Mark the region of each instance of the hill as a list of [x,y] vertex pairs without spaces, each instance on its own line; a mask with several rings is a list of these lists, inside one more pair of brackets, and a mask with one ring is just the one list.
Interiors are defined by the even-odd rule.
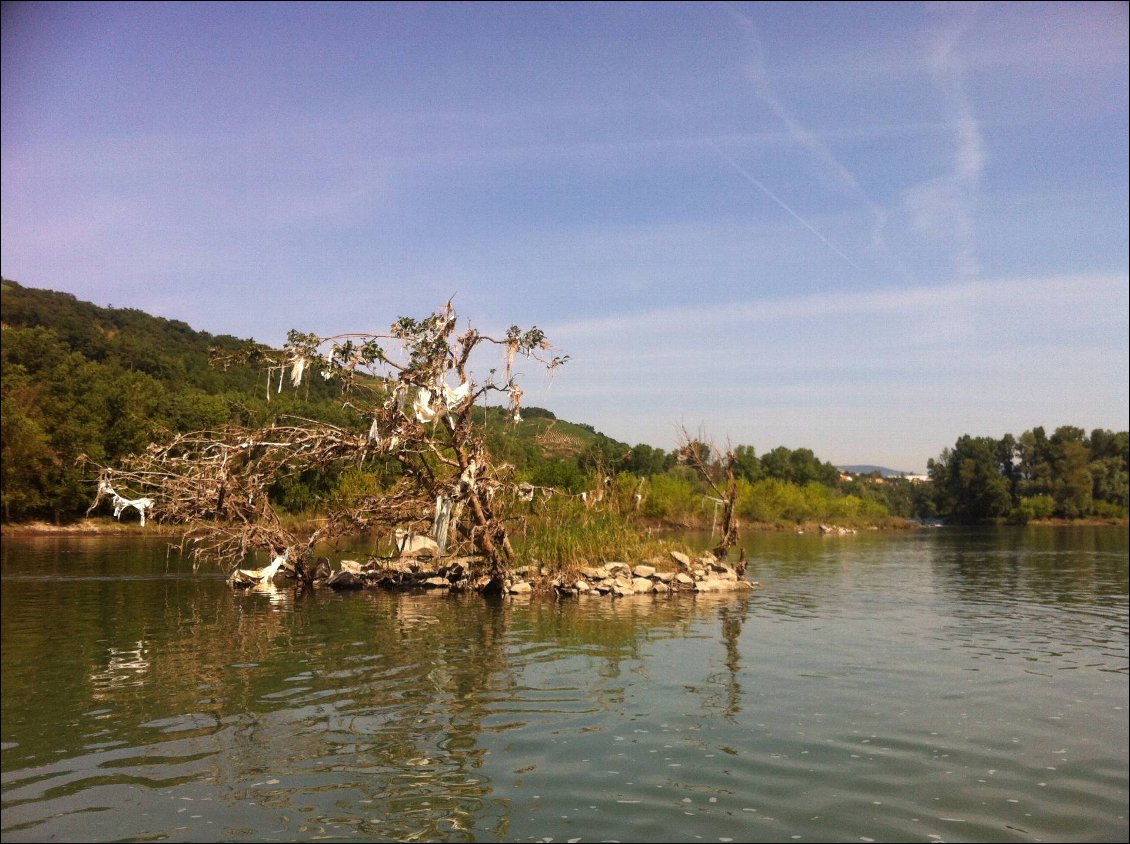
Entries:
[[880,477],[887,478],[897,478],[915,474],[916,473],[891,469],[883,466],[867,464],[852,464],[854,465],[838,466],[837,468],[846,473],[853,475],[871,475],[878,473]]
[[[153,316],[138,310],[100,307],[66,293],[30,288],[5,279],[0,286],[3,378],[0,480],[4,519],[49,518],[60,521],[83,513],[93,495],[84,459],[104,464],[142,450],[151,442],[173,433],[205,429],[225,424],[263,425],[289,414],[362,429],[368,424],[344,405],[335,385],[308,378],[299,392],[269,393],[264,369],[241,362],[222,368],[212,365],[213,356],[238,357],[262,348],[250,340],[196,331],[183,322]],[[569,488],[583,484],[581,467],[605,454],[621,456],[629,449],[587,426],[558,419],[548,410],[527,407],[518,426],[504,420],[500,407],[484,410],[481,416],[491,447],[521,471]],[[310,493],[294,488],[288,492],[297,508],[310,501]]]

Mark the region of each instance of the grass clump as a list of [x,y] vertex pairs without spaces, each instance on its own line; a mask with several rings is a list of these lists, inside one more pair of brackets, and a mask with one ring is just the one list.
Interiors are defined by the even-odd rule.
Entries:
[[670,543],[650,535],[647,529],[638,525],[631,515],[606,505],[588,506],[578,497],[555,495],[532,504],[528,512],[517,517],[509,527],[511,540],[519,564],[535,564],[547,568],[550,573],[566,572],[586,566],[615,561],[635,562],[664,555],[674,547]]

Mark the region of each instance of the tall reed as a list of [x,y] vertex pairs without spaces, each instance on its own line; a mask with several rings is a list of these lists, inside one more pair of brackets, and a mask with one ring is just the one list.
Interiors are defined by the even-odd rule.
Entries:
[[672,545],[650,535],[647,529],[638,525],[631,514],[622,512],[615,504],[600,503],[590,506],[578,497],[556,495],[527,505],[520,505],[508,527],[519,565],[527,564],[545,567],[551,572],[575,570],[580,567],[614,561],[636,562],[665,555]]

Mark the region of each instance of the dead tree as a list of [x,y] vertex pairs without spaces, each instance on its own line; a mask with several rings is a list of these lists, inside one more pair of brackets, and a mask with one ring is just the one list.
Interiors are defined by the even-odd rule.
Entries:
[[722,509],[722,522],[718,544],[711,552],[721,560],[739,540],[739,528],[736,512],[738,497],[738,487],[735,469],[737,461],[734,451],[730,448],[723,454],[711,443],[700,438],[692,438],[686,428],[681,428],[677,452],[679,461],[689,466],[713,494],[710,499]]
[[[314,571],[312,554],[316,544],[382,527],[437,534],[435,538],[478,554],[483,562],[482,588],[497,587],[508,574],[512,553],[500,510],[515,492],[512,467],[492,463],[473,418],[473,409],[495,392],[505,396],[513,420],[520,420],[521,394],[514,366],[519,355],[552,372],[568,358],[549,356],[550,345],[537,327],[524,331],[513,325],[502,338],[489,336],[469,327],[457,335],[457,317],[449,301],[446,307],[421,320],[402,317],[385,332],[324,337],[292,331],[281,351],[255,347],[247,355],[266,367],[269,392],[299,387],[306,378],[321,378],[339,383],[345,399],[364,421],[354,430],[302,418],[282,418],[272,426],[255,429],[236,426],[177,435],[114,467],[102,467],[99,487],[123,489],[150,499],[153,519],[187,526],[185,539],[195,560],[216,559],[235,569],[250,551],[286,552],[298,571]],[[328,473],[376,467],[391,460],[400,465],[399,479],[379,494],[325,502],[325,518],[303,533],[284,526],[269,497],[269,489],[280,480],[315,470]],[[493,346],[503,360],[476,382],[472,362]]]

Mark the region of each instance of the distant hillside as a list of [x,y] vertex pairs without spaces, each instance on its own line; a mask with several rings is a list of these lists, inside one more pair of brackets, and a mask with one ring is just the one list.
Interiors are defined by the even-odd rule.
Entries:
[[888,478],[897,478],[915,474],[917,473],[891,469],[887,467],[867,464],[855,464],[853,465],[842,466],[836,467],[844,472],[853,475],[871,475],[877,472],[881,477]]
[[224,373],[210,365],[210,350],[215,349],[231,352],[247,348],[252,341],[195,331],[183,322],[156,317],[135,309],[104,308],[79,300],[71,294],[24,287],[6,278],[0,287],[0,325],[3,329],[5,347],[12,345],[12,357],[4,362],[42,371],[42,364],[17,346],[27,332],[39,331],[41,341],[82,357],[92,363],[122,370],[143,373],[166,385],[190,385],[209,393],[265,387],[264,375],[249,367],[234,367]]

